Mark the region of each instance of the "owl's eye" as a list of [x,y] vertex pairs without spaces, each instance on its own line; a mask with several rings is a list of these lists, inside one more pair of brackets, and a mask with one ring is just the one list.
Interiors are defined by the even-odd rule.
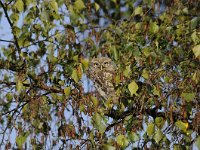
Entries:
[[98,63],[94,63],[95,68],[97,65],[98,67]]
[[110,63],[108,62],[104,62],[104,65],[108,65]]

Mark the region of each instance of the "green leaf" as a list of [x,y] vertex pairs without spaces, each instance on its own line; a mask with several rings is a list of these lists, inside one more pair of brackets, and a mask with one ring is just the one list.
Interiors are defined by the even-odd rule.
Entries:
[[18,23],[19,18],[19,14],[15,13],[12,13],[10,16],[10,18],[16,26],[17,22]]
[[79,55],[75,55],[74,57],[73,55],[73,60],[77,62],[78,62],[79,57],[77,56]]
[[17,92],[21,93],[19,92],[21,92],[23,88],[23,84],[21,80],[18,79],[16,84],[16,88]]
[[26,36],[22,37],[20,36],[19,40],[18,41],[19,46],[21,46],[25,47],[31,44],[30,43],[30,42]]
[[200,18],[198,17],[194,17],[191,21],[191,28],[192,30],[196,28],[198,24],[198,23],[200,20]]
[[77,23],[80,16],[75,12],[73,6],[70,5],[68,9],[70,13],[70,19],[71,17],[72,24],[76,24]]
[[179,150],[183,149],[181,145],[179,144],[174,144],[173,146],[173,150]]
[[147,47],[143,49],[143,54],[147,57],[151,54],[150,49]]
[[142,7],[136,7],[134,11],[135,15],[143,15],[143,11]]
[[110,0],[116,4],[117,1],[115,0]]
[[118,135],[116,138],[117,143],[122,147],[126,147],[127,146],[129,142],[127,138],[123,135],[121,134],[122,135]]
[[188,102],[192,101],[195,97],[195,93],[184,93],[184,91],[181,95],[182,98]]
[[13,28],[13,33],[18,37],[20,34],[21,29],[19,27],[15,26]]
[[149,123],[147,127],[147,133],[150,137],[151,136],[154,134],[155,130],[155,125],[153,123]]
[[162,140],[163,136],[163,134],[161,130],[159,128],[155,133],[154,137],[153,137],[156,142],[157,143],[158,143]]
[[36,6],[37,2],[38,1],[32,0],[26,0],[26,4],[27,6],[31,5]]
[[30,133],[24,133],[20,135],[16,138],[16,142],[19,148],[21,149],[29,134]]
[[73,80],[74,80],[77,84],[79,80],[78,76],[77,71],[75,68],[72,72],[72,75],[71,76]]
[[62,86],[66,83],[64,82],[66,81],[62,80],[57,83],[60,83],[58,84]]
[[87,69],[89,66],[89,60],[87,59],[81,59],[81,63],[84,69]]
[[86,105],[82,104],[79,106],[79,110],[82,112],[86,111],[85,110],[85,106]]
[[94,106],[97,107],[99,103],[99,102],[96,97],[92,96],[91,95],[91,99],[92,101]]
[[106,144],[104,144],[103,147],[104,150],[115,150],[117,149],[113,146]]
[[153,94],[159,96],[160,96],[160,91],[155,87],[157,86],[153,86]]
[[150,78],[149,77],[149,71],[148,73],[147,69],[143,69],[142,76],[146,79]]
[[119,56],[119,53],[115,46],[112,46],[112,52],[115,60],[118,60]]
[[191,36],[192,39],[195,44],[199,43],[200,41],[199,36],[198,38],[197,33],[198,32],[194,31]]
[[129,77],[131,72],[130,65],[126,66],[126,67],[123,73],[125,77]]
[[164,124],[164,121],[162,117],[156,117],[155,122],[157,127],[162,128]]
[[178,128],[184,132],[187,132],[188,126],[189,126],[187,122],[183,122],[180,120],[179,120],[175,122],[175,124]]
[[195,142],[195,144],[199,150],[200,148],[200,137],[199,135]]
[[82,10],[82,9],[86,8],[84,2],[81,0],[76,0],[74,4],[74,8],[78,10]]
[[133,132],[129,132],[128,135],[128,139],[129,137],[130,141],[135,142],[139,140],[139,137],[137,133]]
[[28,56],[27,52],[22,52],[21,51],[20,56],[26,58]]
[[51,8],[54,10],[54,13],[58,14],[58,5],[56,1],[55,0],[51,0],[50,3]]
[[105,132],[106,128],[106,126],[101,115],[99,113],[95,113],[93,116],[93,121],[95,122],[93,122],[95,127],[98,129],[101,134],[103,134]]
[[24,9],[24,4],[22,0],[17,0],[13,7],[15,9],[19,11],[20,12],[22,12]]
[[136,93],[138,89],[138,86],[136,82],[134,81],[132,81],[128,86],[128,88],[131,94],[132,97],[134,93],[136,95],[138,94]]
[[49,19],[49,14],[45,9],[42,13],[41,11],[40,17],[42,22],[47,22]]
[[186,6],[183,10],[184,15],[185,14],[188,14],[188,8]]
[[159,27],[156,22],[151,22],[150,25],[150,32],[155,33],[157,33],[159,31]]
[[11,101],[13,99],[13,95],[11,93],[7,93],[6,95],[7,101]]
[[200,43],[198,46],[197,44],[194,48],[193,46],[193,50],[192,48],[194,54],[196,58],[200,59]]
[[68,87],[64,88],[64,93],[66,97],[70,97],[69,96],[71,92],[71,87]]
[[136,23],[135,28],[136,30],[140,30],[142,27],[142,23],[140,22],[138,23]]

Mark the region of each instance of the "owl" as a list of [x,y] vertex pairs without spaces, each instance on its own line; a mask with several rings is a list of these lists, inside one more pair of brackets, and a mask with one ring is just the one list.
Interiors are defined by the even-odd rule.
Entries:
[[111,99],[113,103],[117,103],[119,98],[116,94],[114,87],[113,81],[115,74],[115,66],[113,62],[110,58],[105,57],[102,57],[98,58],[93,58],[90,63],[90,67],[89,70],[90,78],[93,82],[96,89],[99,94],[106,100]]

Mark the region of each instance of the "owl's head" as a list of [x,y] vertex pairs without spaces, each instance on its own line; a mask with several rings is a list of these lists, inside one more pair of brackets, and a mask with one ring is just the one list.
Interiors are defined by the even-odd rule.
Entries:
[[99,58],[93,58],[91,61],[90,67],[94,67],[93,68],[101,70],[110,69],[112,70],[113,66],[113,63],[111,59],[106,57],[101,57]]

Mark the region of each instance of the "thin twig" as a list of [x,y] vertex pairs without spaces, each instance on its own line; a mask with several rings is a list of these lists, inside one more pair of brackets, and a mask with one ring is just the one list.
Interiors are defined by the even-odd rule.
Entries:
[[5,13],[5,17],[6,17],[9,24],[12,30],[12,33],[14,38],[14,42],[16,46],[19,56],[20,56],[21,50],[20,46],[19,45],[17,37],[14,33],[13,29],[14,27],[13,23],[12,23],[10,18],[8,14],[6,6],[4,5],[2,1],[0,1],[0,4],[3,9],[4,13]]
[[14,43],[16,42],[8,40],[0,39],[1,42],[6,42],[10,43]]

